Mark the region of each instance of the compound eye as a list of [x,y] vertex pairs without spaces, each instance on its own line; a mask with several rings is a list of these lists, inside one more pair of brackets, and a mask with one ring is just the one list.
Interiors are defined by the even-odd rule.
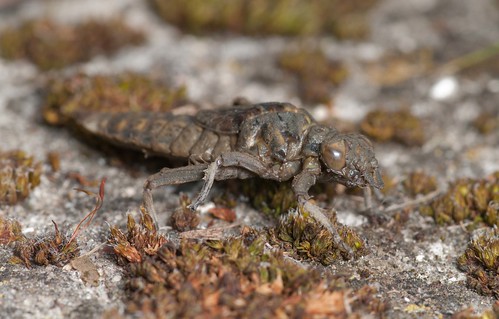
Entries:
[[330,169],[338,171],[344,168],[346,164],[346,146],[344,140],[336,142],[322,145],[322,153],[323,159],[325,163]]

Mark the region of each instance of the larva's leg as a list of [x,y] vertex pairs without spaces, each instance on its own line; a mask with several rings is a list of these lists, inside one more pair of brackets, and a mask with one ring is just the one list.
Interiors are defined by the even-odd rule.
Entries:
[[[241,172],[236,176],[239,178],[249,177],[255,175],[263,178],[272,179],[278,179],[278,177],[272,172],[254,156],[245,153],[237,152],[230,152],[219,156],[216,160],[209,165],[205,172],[204,178],[204,183],[201,191],[189,207],[194,211],[199,205],[205,201],[212,187],[215,180],[229,179],[229,177],[225,176],[228,172]],[[245,174],[243,173],[247,171],[246,176],[240,176]]]
[[164,168],[159,172],[153,175],[149,176],[144,184],[143,193],[143,206],[148,213],[152,216],[156,224],[158,222],[153,203],[152,190],[164,186],[181,184],[189,182],[198,181],[203,179],[204,173],[208,166],[208,164],[200,164],[198,165],[194,165],[171,169],[169,168]]
[[328,230],[331,234],[334,245],[347,253],[349,257],[353,257],[353,251],[343,240],[339,234],[337,229],[326,215],[326,211],[313,203],[309,199],[308,191],[316,183],[316,177],[313,172],[303,171],[293,179],[292,187],[298,198],[298,204],[300,208],[309,213],[312,218],[313,218]]

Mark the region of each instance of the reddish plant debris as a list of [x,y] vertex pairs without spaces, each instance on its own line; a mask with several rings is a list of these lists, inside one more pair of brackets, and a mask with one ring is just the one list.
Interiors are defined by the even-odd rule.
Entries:
[[3,30],[0,34],[0,55],[8,59],[26,59],[34,63],[42,70],[58,69],[74,63],[87,61],[100,54],[110,55],[127,45],[138,45],[144,41],[144,35],[140,32],[133,30],[118,19],[106,21],[95,21],[91,20],[78,25],[62,25],[46,19],[40,20],[29,20],[16,27]]
[[208,212],[218,219],[223,220],[230,223],[235,221],[237,216],[236,215],[234,210],[230,208],[222,207],[213,207],[215,208],[211,208]]
[[33,157],[27,155],[24,151],[18,150],[4,152],[0,151],[0,204],[6,204],[13,205],[25,199],[29,194],[32,189],[39,185],[42,172],[42,166],[40,162],[35,161]]

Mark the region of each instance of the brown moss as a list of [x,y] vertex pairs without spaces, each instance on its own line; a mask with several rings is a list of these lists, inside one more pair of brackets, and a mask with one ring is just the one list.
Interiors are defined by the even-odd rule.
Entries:
[[13,205],[23,200],[29,195],[30,191],[40,184],[40,180],[42,172],[42,166],[40,162],[35,161],[33,157],[27,155],[24,151],[18,150],[0,152],[0,204],[6,204]]
[[381,110],[375,110],[368,113],[360,125],[362,132],[368,136],[380,142],[395,141],[408,146],[421,146],[425,141],[424,129],[420,119],[406,110],[393,111]]
[[457,260],[458,266],[461,270],[467,272],[467,286],[484,295],[490,295],[497,299],[499,296],[499,230],[495,228],[493,229],[485,229],[482,234],[471,241],[466,250]]
[[171,224],[174,229],[182,232],[194,229],[198,226],[199,222],[199,218],[196,212],[193,212],[188,206],[191,202],[187,195],[181,195],[179,199],[180,203],[179,207],[175,210],[171,217]]
[[346,68],[341,62],[332,60],[327,57],[321,49],[302,47],[296,50],[291,50],[283,52],[278,58],[278,63],[279,67],[293,74],[298,82],[298,90],[300,98],[305,102],[316,103],[326,103],[330,101],[332,91],[347,78],[348,72]]
[[114,226],[110,227],[110,236],[108,240],[109,244],[112,246],[120,264],[131,263],[141,263],[147,255],[155,255],[160,247],[167,241],[163,234],[159,233],[152,218],[147,211],[141,209],[141,214],[138,224],[131,215],[128,215],[127,230],[126,234],[121,231],[118,227]]
[[101,207],[104,199],[104,193],[105,177],[101,182],[100,188],[98,194],[85,190],[79,190],[96,198],[95,207],[78,223],[74,230],[70,235],[66,235],[61,232],[56,222],[52,221],[54,228],[54,233],[45,235],[39,238],[28,238],[24,236],[17,241],[14,250],[14,256],[11,260],[12,263],[22,263],[31,268],[32,263],[43,266],[50,265],[63,266],[79,255],[80,250],[77,239],[81,231],[88,228],[96,214]]
[[425,75],[434,70],[434,63],[433,50],[422,48],[409,53],[390,52],[379,59],[365,65],[364,69],[371,82],[376,85],[383,87],[393,87],[405,84],[409,81]]
[[486,135],[490,134],[499,130],[499,116],[496,116],[491,113],[485,112],[481,114],[480,114],[472,123],[475,128],[476,129],[482,134]]
[[24,239],[24,235],[22,233],[22,227],[19,221],[6,219],[0,216],[0,245],[7,245],[14,242]]
[[264,1],[260,0],[254,1],[243,0],[223,1],[216,0],[204,1],[172,1],[150,0],[158,14],[166,21],[175,25],[185,31],[197,34],[225,31],[253,35],[266,35],[270,34],[291,35],[306,35],[333,34],[340,38],[352,38],[357,39],[365,37],[368,33],[367,13],[377,2],[376,0],[360,1],[356,0],[347,2],[338,0],[329,1],[323,0],[308,2],[293,0]]
[[355,314],[359,316],[370,314],[378,315],[387,310],[386,304],[375,297],[376,291],[368,286],[357,291],[342,290],[345,285],[344,280],[322,274],[316,269],[306,269],[285,259],[280,252],[265,249],[266,238],[263,232],[246,229],[241,236],[224,240],[210,241],[203,243],[184,240],[177,246],[167,242],[151,256],[147,256],[140,262],[132,262],[128,267],[129,280],[127,286],[129,291],[127,295],[126,312],[130,314],[152,315],[162,317],[222,317],[226,318],[257,317],[269,318],[279,316],[298,317],[325,316],[341,318],[346,316],[347,308],[355,306]]
[[[348,256],[340,248],[335,246],[331,233],[321,225],[311,218],[305,210],[300,213],[296,211],[291,211],[287,216],[283,216],[280,221],[276,231],[275,236],[284,242],[283,248],[287,250],[294,250],[297,256],[301,258],[310,259],[319,262],[324,265],[329,265],[339,258],[348,259]],[[352,229],[340,224],[334,218],[333,224],[338,230],[341,238],[353,251],[356,257],[366,254],[366,247],[364,242]]]
[[436,178],[425,173],[421,171],[414,171],[409,174],[402,184],[405,190],[410,196],[414,197],[418,195],[425,195],[437,190],[437,182]]
[[480,314],[476,314],[473,308],[469,308],[465,309],[453,314],[451,318],[452,319],[495,319],[499,317],[499,301],[496,301],[493,305],[491,309],[485,310],[484,312]]
[[142,75],[133,73],[125,73],[115,76],[102,75],[90,76],[83,74],[78,74],[66,79],[54,79],[48,84],[42,108],[42,113],[46,122],[53,125],[62,125],[75,116],[79,112],[84,113],[102,111],[113,112],[136,111],[148,111],[157,112],[166,111],[186,100],[186,87],[170,88],[161,81],[152,79]]
[[433,201],[430,205],[420,207],[420,212],[433,217],[437,223],[441,224],[448,223],[458,223],[464,220],[470,220],[476,222],[484,222],[489,225],[494,225],[499,226],[499,174],[495,173],[488,177],[483,179],[461,179],[449,185],[449,188],[447,192]]
[[57,224],[53,221],[55,230],[53,234],[46,235],[41,238],[26,238],[17,243],[14,249],[14,256],[10,261],[15,263],[22,262],[28,267],[31,267],[32,263],[43,266],[49,265],[49,264],[61,267],[79,255],[79,246],[76,239],[72,239],[71,236],[64,236],[59,230]]
[[99,54],[112,54],[126,45],[136,45],[145,41],[142,33],[132,30],[119,19],[103,22],[91,20],[75,26],[61,25],[49,20],[33,20],[27,21],[17,27],[3,30],[0,36],[0,54],[6,59],[28,59],[43,70],[58,69],[74,63],[86,61]]

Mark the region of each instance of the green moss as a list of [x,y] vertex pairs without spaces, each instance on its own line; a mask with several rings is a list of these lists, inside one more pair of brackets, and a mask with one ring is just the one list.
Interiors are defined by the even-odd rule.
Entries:
[[287,182],[279,182],[254,178],[240,181],[242,193],[250,199],[252,206],[266,214],[275,218],[288,211],[289,209],[297,207],[296,197],[291,187],[291,181]]
[[437,190],[437,182],[435,177],[428,175],[421,171],[416,171],[410,173],[404,181],[403,186],[405,190],[410,196],[414,197],[420,194],[425,195]]
[[495,298],[499,298],[499,230],[496,228],[492,229],[485,229],[482,234],[471,241],[466,250],[457,260],[458,266],[461,270],[467,272],[467,283],[469,287],[484,295],[490,295]]
[[424,129],[421,120],[406,110],[401,110],[392,112],[384,110],[375,110],[368,113],[360,125],[362,132],[375,140],[382,142],[393,141],[401,143],[408,146],[420,146],[425,142]]
[[7,59],[26,59],[34,63],[42,70],[57,69],[62,68],[68,65],[89,60],[94,56],[101,54],[110,55],[126,45],[136,45],[145,41],[142,33],[131,29],[120,20],[116,19],[107,22],[90,21],[74,26],[60,25],[48,20],[33,20],[27,21],[17,27],[3,30],[0,36],[0,54]]
[[35,161],[33,157],[26,155],[26,153],[20,150],[13,150],[4,152],[0,151],[0,203],[12,205],[24,200],[29,194],[32,189],[39,185],[42,172],[42,166],[40,162]]
[[283,52],[278,58],[278,63],[279,67],[293,74],[298,82],[298,91],[301,99],[306,102],[317,103],[325,103],[330,102],[332,91],[347,78],[348,72],[346,68],[341,62],[328,59],[322,50],[318,49],[302,47],[296,50],[291,50]]
[[114,112],[135,111],[148,111],[159,112],[166,111],[186,100],[186,87],[170,88],[161,81],[152,79],[139,74],[131,73],[125,73],[115,76],[102,75],[90,76],[83,74],[78,74],[69,78],[52,80],[47,87],[42,109],[42,113],[46,122],[53,125],[61,125],[76,116],[78,112],[86,113],[100,111]]
[[[347,259],[348,257],[344,255],[340,248],[335,246],[331,233],[313,219],[305,212],[299,213],[295,210],[292,210],[287,216],[283,216],[280,221],[276,231],[276,237],[288,244],[285,249],[293,249],[299,257],[313,260],[321,263],[326,266],[331,264],[339,258]],[[343,225],[339,224],[333,219],[333,225],[337,228],[341,238],[354,252],[357,257],[365,253],[365,243],[353,230]]]
[[360,1],[356,0],[347,2],[338,0],[329,1],[325,0],[313,1],[285,0],[268,1],[258,0],[254,1],[242,0],[222,1],[224,0],[194,1],[180,1],[150,0],[158,14],[166,21],[175,25],[185,31],[197,34],[202,34],[225,31],[253,35],[267,35],[271,34],[288,35],[307,35],[332,34],[340,38],[352,38],[356,39],[365,37],[369,31],[366,17],[368,12],[377,2],[376,0]]
[[458,223],[465,220],[470,220],[476,222],[484,222],[491,226],[499,226],[499,174],[496,173],[484,179],[461,179],[449,185],[449,189],[446,193],[434,200],[431,204],[420,207],[420,213],[434,217],[435,221],[440,224],[451,223]]

